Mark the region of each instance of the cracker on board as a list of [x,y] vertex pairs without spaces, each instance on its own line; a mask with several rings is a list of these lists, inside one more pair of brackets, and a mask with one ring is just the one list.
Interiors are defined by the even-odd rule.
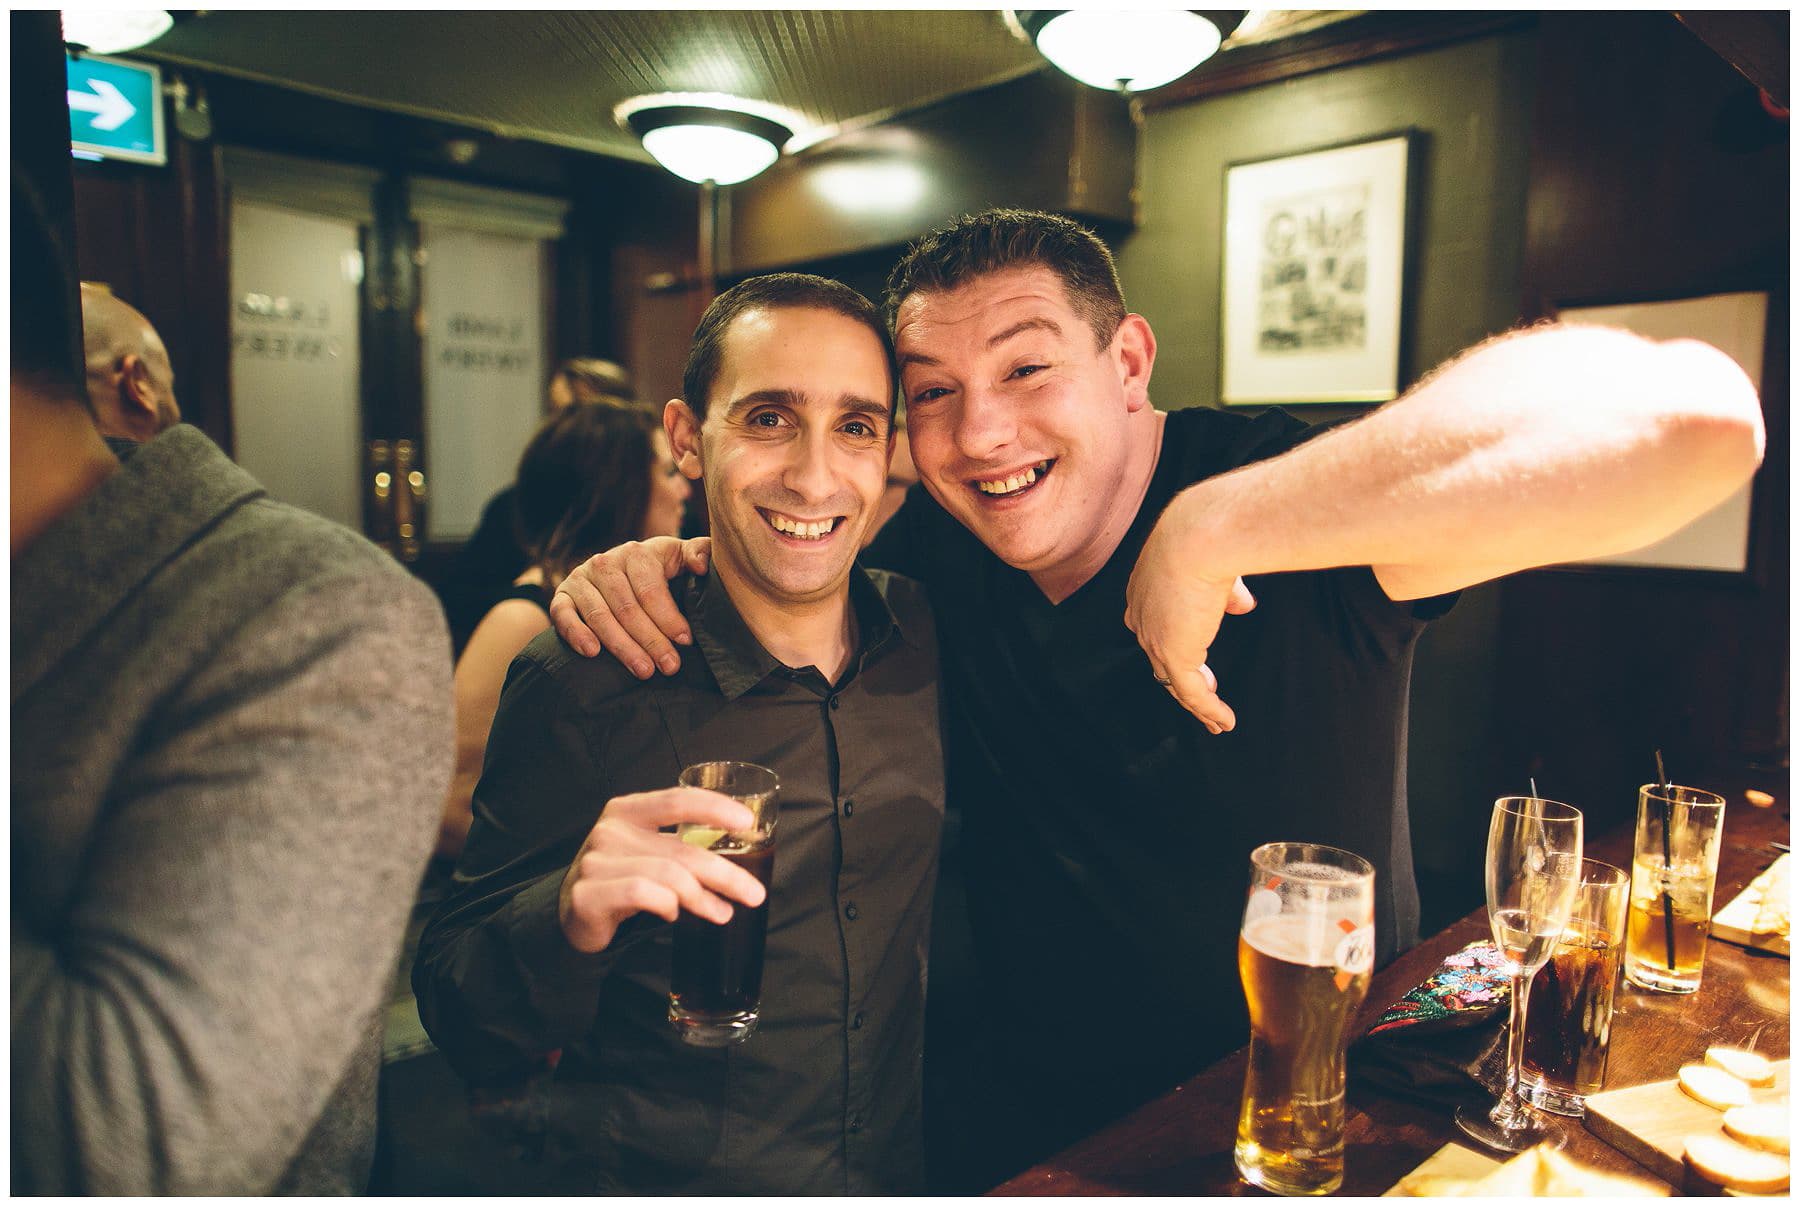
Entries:
[[1752,882],[1751,889],[1760,893],[1757,915],[1751,933],[1788,936],[1790,929],[1790,860],[1783,857]]

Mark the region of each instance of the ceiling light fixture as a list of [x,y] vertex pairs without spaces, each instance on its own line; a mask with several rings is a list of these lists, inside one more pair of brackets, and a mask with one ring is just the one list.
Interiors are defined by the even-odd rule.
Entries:
[[1155,89],[1184,75],[1217,52],[1225,38],[1239,25],[1248,10],[1208,12],[1179,10],[1125,11],[1099,9],[1014,11],[1014,21],[1045,58],[1068,75],[1093,87],[1129,93]]
[[747,181],[775,162],[782,148],[793,136],[793,128],[768,117],[713,105],[680,102],[632,107],[622,118],[658,162],[674,174],[695,183],[711,182],[723,186]]
[[133,50],[148,44],[168,32],[174,22],[167,10],[136,10],[108,11],[65,7],[61,15],[64,43],[97,54],[113,54]]

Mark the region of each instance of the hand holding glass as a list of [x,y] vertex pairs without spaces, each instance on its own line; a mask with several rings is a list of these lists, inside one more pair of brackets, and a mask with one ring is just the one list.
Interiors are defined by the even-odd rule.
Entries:
[[1490,924],[1495,943],[1512,973],[1511,1015],[1505,1090],[1490,1112],[1466,1106],[1455,1114],[1459,1127],[1474,1140],[1500,1151],[1516,1153],[1556,1137],[1522,1097],[1520,1085],[1530,980],[1549,957],[1568,924],[1580,876],[1583,844],[1581,812],[1566,804],[1534,797],[1505,797],[1494,803],[1486,855],[1486,882]]
[[[721,925],[682,910],[675,925],[668,1018],[685,1043],[717,1048],[741,1042],[753,1034],[760,1016],[761,988],[769,904],[767,898],[755,908],[736,905],[729,920]],[[774,771],[750,763],[716,762],[691,765],[680,774],[681,786],[709,789],[735,798],[750,809],[756,821],[749,831],[730,831],[684,823],[677,828],[681,839],[713,851],[752,873],[768,889],[772,884],[779,783]]]

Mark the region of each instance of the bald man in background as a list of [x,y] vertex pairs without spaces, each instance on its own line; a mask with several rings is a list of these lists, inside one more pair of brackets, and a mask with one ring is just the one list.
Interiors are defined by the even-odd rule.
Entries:
[[164,342],[148,319],[102,284],[83,282],[80,287],[88,394],[102,435],[143,444],[180,421],[181,414],[174,390],[174,371]]

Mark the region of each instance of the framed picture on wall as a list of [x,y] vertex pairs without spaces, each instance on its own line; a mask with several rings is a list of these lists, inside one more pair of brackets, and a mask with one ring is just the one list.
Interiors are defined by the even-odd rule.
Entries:
[[1226,405],[1383,402],[1399,394],[1402,317],[1408,228],[1408,179],[1412,134],[1402,132],[1356,143],[1228,166],[1225,177],[1222,313],[1221,398]]
[[[1731,292],[1697,297],[1607,305],[1559,306],[1555,317],[1566,323],[1622,328],[1652,339],[1694,338],[1712,345],[1734,359],[1761,395],[1769,298],[1765,292]],[[1575,568],[1674,570],[1742,574],[1749,571],[1753,483],[1746,483],[1727,499],[1672,534],[1644,548],[1578,563]]]

